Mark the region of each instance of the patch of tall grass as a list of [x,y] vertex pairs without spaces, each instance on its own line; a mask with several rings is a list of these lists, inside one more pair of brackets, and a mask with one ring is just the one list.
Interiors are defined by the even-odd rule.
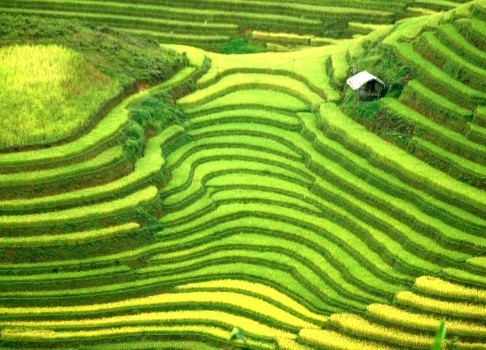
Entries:
[[70,49],[56,45],[16,45],[8,47],[0,48],[0,130],[0,149],[4,148],[35,145],[47,145],[61,140],[74,134],[81,128],[86,125],[104,102],[121,91],[119,83],[109,78],[89,63],[78,53]]

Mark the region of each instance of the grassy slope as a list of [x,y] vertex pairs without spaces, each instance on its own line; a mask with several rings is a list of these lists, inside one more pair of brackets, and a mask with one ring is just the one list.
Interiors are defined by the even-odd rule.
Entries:
[[7,148],[29,146],[47,146],[85,131],[100,119],[109,107],[109,101],[122,94],[123,89],[133,88],[134,82],[139,81],[157,83],[167,79],[176,71],[186,64],[185,58],[172,51],[164,49],[154,42],[135,38],[105,28],[95,29],[83,26],[75,21],[63,21],[1,14],[0,27],[2,109],[1,114],[2,135],[0,139],[0,148]]
[[101,73],[80,55],[71,50],[55,45],[38,45],[34,46],[15,46],[0,48],[0,99],[2,103],[0,116],[2,133],[0,140],[0,148],[8,148],[53,143],[61,140],[74,134],[87,123],[105,101],[111,98],[121,91],[120,83],[110,79],[105,75]]

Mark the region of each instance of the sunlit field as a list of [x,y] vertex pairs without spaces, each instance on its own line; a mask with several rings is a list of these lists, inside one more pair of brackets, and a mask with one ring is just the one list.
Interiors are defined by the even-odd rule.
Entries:
[[85,126],[107,100],[117,94],[120,90],[119,84],[111,80],[92,66],[79,54],[69,49],[54,45],[25,45],[0,48],[0,130],[0,148],[5,148],[34,145],[48,145],[73,135]]

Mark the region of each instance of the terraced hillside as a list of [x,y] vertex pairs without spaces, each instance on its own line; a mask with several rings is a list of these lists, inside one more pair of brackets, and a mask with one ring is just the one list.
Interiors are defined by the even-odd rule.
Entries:
[[[238,348],[263,349],[429,349],[440,321],[446,319],[450,349],[486,349],[486,233],[486,197],[482,189],[460,181],[385,140],[356,122],[339,108],[340,94],[333,84],[347,77],[348,60],[365,52],[370,40],[416,52],[422,44],[450,27],[469,39],[464,56],[471,64],[468,69],[484,72],[468,54],[482,55],[476,43],[485,41],[483,1],[476,0],[448,13],[406,21],[361,38],[343,40],[326,47],[309,48],[296,52],[225,56],[186,46],[171,46],[188,57],[190,64],[165,82],[130,96],[112,109],[92,130],[74,141],[46,149],[0,154],[0,349],[223,349]],[[142,122],[150,112],[150,104],[141,104],[144,99],[170,89],[184,115],[163,129],[128,127],[131,117]],[[401,97],[380,102],[392,114],[422,100],[407,97],[415,87],[443,93],[427,80],[443,77],[439,72],[437,76],[420,75],[406,87]],[[141,157],[125,159],[120,144],[129,148],[131,136],[142,134],[144,143]],[[454,142],[473,146],[454,134],[449,124],[435,118],[429,129],[444,131]],[[227,340],[234,326],[243,330],[247,343]],[[475,101],[473,122],[482,120],[482,101]],[[477,137],[467,139],[477,147],[485,146]],[[458,152],[456,157],[465,162],[469,157]],[[128,112],[138,105],[138,115]],[[428,123],[422,115],[419,126]],[[479,85],[473,95],[483,91]]]
[[158,0],[130,2],[123,0],[100,1],[94,0],[71,1],[51,0],[46,1],[28,0],[9,1],[4,0],[0,2],[0,12],[46,16],[58,18],[79,19],[89,23],[108,25],[133,34],[151,38],[166,43],[178,43],[217,50],[234,36],[254,33],[255,40],[264,43],[282,43],[286,45],[320,45],[331,42],[333,38],[349,37],[355,34],[368,33],[379,26],[390,24],[404,17],[434,13],[438,11],[449,10],[466,1],[462,0],[397,0],[393,1],[347,0],[324,1],[320,0],[283,1],[261,0],[188,0],[180,1]]
[[475,15],[471,17],[458,12],[455,16],[437,24],[431,20],[423,32],[404,41],[388,38],[383,41],[412,72],[405,78],[410,79],[399,98],[385,98],[380,101],[381,108],[377,123],[384,125],[391,125],[382,132],[389,139],[405,146],[414,154],[428,163],[465,182],[481,188],[485,188],[485,162],[486,156],[484,123],[481,116],[486,102],[486,85],[484,45],[485,28],[484,21],[486,17],[484,5],[478,4],[471,9]]

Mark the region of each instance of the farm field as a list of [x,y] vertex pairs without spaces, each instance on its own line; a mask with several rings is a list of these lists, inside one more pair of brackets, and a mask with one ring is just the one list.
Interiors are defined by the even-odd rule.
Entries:
[[[10,79],[0,96],[0,105],[15,102],[32,109],[22,113],[5,113],[0,140],[6,140],[0,150],[0,350],[28,349],[91,350],[128,349],[276,349],[284,350],[431,349],[440,321],[446,321],[447,333],[444,349],[486,349],[486,136],[486,3],[482,1],[411,0],[390,2],[349,0],[325,1],[206,0],[129,2],[118,0],[102,1],[0,1],[0,61],[6,57],[0,72]],[[386,98],[356,103],[345,84],[352,68],[379,73],[390,86]],[[250,43],[286,51],[228,55],[216,52],[244,32],[253,37]],[[79,87],[75,122],[86,126],[72,126],[54,115],[63,104],[62,91],[73,84]],[[28,75],[29,65],[36,66],[35,57],[54,73]],[[36,132],[51,132],[57,136],[36,144]],[[15,88],[27,75],[35,89]],[[42,118],[44,126],[33,127],[29,117]],[[242,340],[230,337],[235,326],[242,331]],[[17,128],[14,117],[31,124]],[[21,128],[21,139],[6,143]],[[27,57],[13,63],[8,54]],[[71,19],[81,19],[91,24],[88,28]],[[73,74],[73,83],[57,79]],[[98,116],[92,114],[109,100]],[[87,38],[100,43],[89,47]]]
[[398,0],[394,1],[360,0],[307,0],[295,2],[288,0],[281,1],[263,0],[187,0],[175,2],[167,0],[129,2],[125,0],[112,0],[108,1],[90,0],[65,1],[59,0],[21,0],[15,1],[1,0],[0,11],[11,14],[24,14],[71,19],[79,19],[87,22],[110,26],[135,35],[154,39],[163,43],[186,44],[213,50],[224,47],[235,34],[248,35],[263,44],[275,45],[320,46],[329,42],[336,38],[350,37],[368,33],[381,26],[389,25],[400,19],[418,15],[426,15],[449,10],[464,2],[464,0]]

